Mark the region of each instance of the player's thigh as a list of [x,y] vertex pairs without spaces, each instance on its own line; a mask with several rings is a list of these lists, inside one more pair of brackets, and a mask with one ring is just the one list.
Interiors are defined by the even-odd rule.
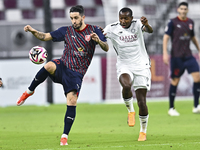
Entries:
[[128,73],[124,73],[120,75],[119,80],[120,83],[122,87],[129,86],[131,87],[132,83],[131,75],[128,74]]
[[120,82],[121,86],[130,85],[131,87],[133,79],[133,77],[134,79],[133,74],[129,69],[125,68],[121,68],[117,70],[117,74],[119,82]]
[[170,60],[170,66],[171,72],[171,76],[172,80],[174,78],[180,78],[184,72],[184,71],[186,67],[184,64],[184,63],[183,59],[182,59],[178,57],[172,57]]
[[48,62],[47,64],[45,64],[44,68],[52,75],[56,74],[55,73],[56,68],[56,64],[53,62],[52,61]]
[[139,89],[147,89],[147,91],[149,91],[151,87],[151,74],[150,69],[144,69],[146,70],[138,71],[137,70],[137,74],[134,74],[133,87],[135,91]]
[[192,72],[191,75],[193,79],[194,82],[200,82],[200,73],[198,72]]

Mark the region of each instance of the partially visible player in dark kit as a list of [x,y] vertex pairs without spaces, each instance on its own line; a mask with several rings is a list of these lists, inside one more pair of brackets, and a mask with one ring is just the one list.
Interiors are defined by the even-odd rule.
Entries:
[[180,78],[183,74],[186,69],[188,72],[192,77],[194,82],[193,85],[194,104],[193,113],[200,113],[199,97],[200,87],[200,79],[199,66],[195,58],[194,58],[190,49],[190,41],[192,41],[196,47],[198,51],[200,57],[200,49],[199,44],[195,36],[194,27],[194,21],[191,19],[187,17],[188,9],[188,3],[185,2],[181,2],[178,6],[178,16],[170,20],[165,30],[165,33],[163,39],[163,59],[164,63],[168,65],[169,63],[169,58],[168,54],[167,49],[168,42],[171,36],[171,41],[172,45],[171,52],[170,64],[171,68],[171,82],[169,90],[169,104],[170,102],[168,114],[171,116],[178,116],[180,115],[174,107],[174,102],[176,94],[178,84],[180,80]]

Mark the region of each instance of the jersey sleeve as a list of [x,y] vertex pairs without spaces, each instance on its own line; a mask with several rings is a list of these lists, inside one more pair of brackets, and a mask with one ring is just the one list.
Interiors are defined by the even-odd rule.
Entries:
[[168,34],[170,37],[172,35],[173,29],[173,23],[171,19],[168,24],[165,28],[165,34]]
[[194,22],[192,20],[192,25],[193,23],[191,33],[191,37],[194,37],[195,36],[194,27]]
[[111,34],[110,27],[112,26],[108,25],[104,28],[104,34],[107,34],[105,36],[107,37],[105,38],[110,38]]
[[101,41],[106,42],[107,41],[105,36],[103,34],[100,28],[99,27],[95,27],[95,32],[99,37]]
[[66,27],[61,27],[56,30],[51,32],[50,33],[53,39],[52,40],[52,41],[57,42],[64,41],[66,32]]

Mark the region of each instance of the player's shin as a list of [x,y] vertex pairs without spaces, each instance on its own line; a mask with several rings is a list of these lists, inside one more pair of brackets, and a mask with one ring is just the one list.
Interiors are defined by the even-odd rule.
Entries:
[[199,102],[200,88],[200,83],[195,83],[193,84],[193,88],[194,102],[194,108],[196,108],[198,106]]
[[133,104],[133,98],[131,97],[132,98],[124,99],[124,102],[128,110],[128,112],[135,112]]
[[67,110],[65,115],[64,124],[64,129],[63,134],[64,134],[68,135],[72,126],[73,123],[75,119],[76,113],[76,106],[68,106],[67,104]]
[[45,80],[48,76],[49,74],[47,70],[43,67],[43,68],[40,69],[33,80],[30,86],[28,87],[29,91],[27,89],[27,92],[32,91],[34,91],[37,86],[41,83],[45,81]]
[[147,116],[139,116],[140,124],[140,132],[146,133],[147,129],[147,127],[149,115],[145,115]]

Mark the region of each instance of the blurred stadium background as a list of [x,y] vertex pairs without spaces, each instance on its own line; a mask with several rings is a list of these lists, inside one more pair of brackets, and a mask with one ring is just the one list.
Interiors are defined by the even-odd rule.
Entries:
[[[101,26],[103,28],[108,24],[118,20],[118,12],[122,7],[127,6],[133,10],[134,14],[134,18],[140,18],[142,15],[147,17],[154,30],[154,34],[144,34],[145,38],[146,47],[152,63],[151,72],[152,70],[152,85],[151,90],[148,94],[149,99],[160,99],[167,98],[169,82],[169,68],[162,63],[162,38],[164,33],[164,29],[169,19],[177,16],[176,8],[178,3],[184,1],[182,0],[49,0],[52,25],[52,30],[54,30],[61,26],[70,25],[69,10],[71,6],[79,4],[84,6],[86,18],[85,23]],[[0,75],[3,79],[4,87],[0,89],[0,106],[15,105],[16,100],[20,95],[28,86],[35,74],[42,66],[35,65],[30,62],[28,58],[28,53],[32,46],[38,45],[46,47],[45,42],[42,42],[33,37],[30,33],[28,34],[23,31],[23,27],[28,24],[41,31],[45,31],[44,20],[44,0],[0,0]],[[82,90],[80,95],[79,102],[90,102],[92,103],[104,101],[111,102],[121,101],[121,90],[116,75],[116,70],[115,66],[116,60],[116,55],[111,45],[108,53],[103,52],[97,45],[97,47],[94,59],[84,79]],[[44,104],[48,101],[48,95],[50,94],[54,103],[64,103],[65,101],[61,85],[53,84],[53,90],[48,92],[47,84],[46,82],[36,89],[37,91],[27,104]],[[200,0],[184,0],[189,3],[189,12],[188,17],[192,18],[195,22],[195,30],[197,39],[200,43],[200,16],[199,12],[200,4]],[[177,95],[181,97],[192,96],[192,79],[185,73],[180,82]],[[58,58],[62,55],[63,49],[63,42],[59,43],[52,43],[52,54],[53,58]],[[197,51],[193,44],[191,44],[191,48],[195,56],[197,57]]]

